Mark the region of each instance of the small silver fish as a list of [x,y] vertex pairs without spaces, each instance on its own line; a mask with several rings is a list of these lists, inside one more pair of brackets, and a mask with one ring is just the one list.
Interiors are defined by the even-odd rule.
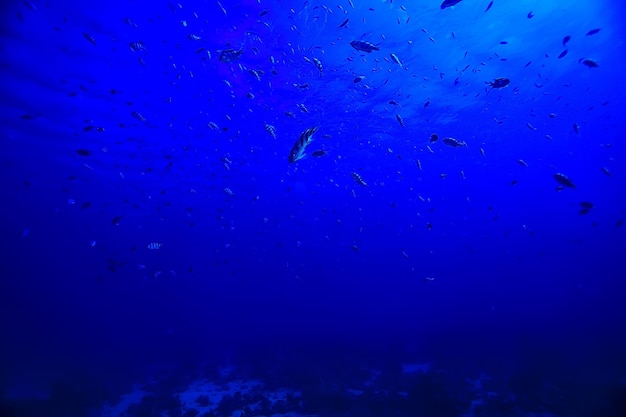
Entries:
[[393,61],[401,67],[403,67],[401,62],[397,55],[393,54],[395,53],[390,53],[390,57],[391,57]]
[[257,80],[257,81],[261,81],[261,73],[258,71],[253,69],[249,69],[248,72],[254,76]]
[[319,70],[320,78],[323,74],[323,68],[322,64],[320,60],[314,57],[313,56],[312,60],[315,65],[318,69]]
[[360,185],[366,187],[368,185],[363,179],[357,172],[352,172],[351,175],[355,182]]

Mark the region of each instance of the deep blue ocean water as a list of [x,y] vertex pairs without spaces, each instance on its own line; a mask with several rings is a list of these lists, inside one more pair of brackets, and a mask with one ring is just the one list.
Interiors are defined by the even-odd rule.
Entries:
[[[626,416],[626,123],[625,1],[464,0],[449,8],[435,0],[271,1],[267,0],[79,2],[18,0],[2,2],[0,105],[1,284],[0,299],[0,415],[5,416],[286,416]],[[291,149],[306,156],[291,163]],[[300,135],[317,126],[310,142]]]

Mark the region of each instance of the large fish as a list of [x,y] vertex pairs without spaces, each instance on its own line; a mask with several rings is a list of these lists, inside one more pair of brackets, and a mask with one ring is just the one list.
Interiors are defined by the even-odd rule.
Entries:
[[290,163],[294,163],[302,159],[306,156],[305,152],[308,145],[312,142],[312,138],[314,134],[318,131],[319,127],[315,126],[304,130],[298,139],[294,144],[289,154],[288,158]]
[[369,53],[375,50],[379,50],[379,48],[374,44],[370,42],[366,41],[356,40],[354,40],[350,42],[350,44],[354,49],[364,52]]
[[442,4],[441,5],[441,9],[445,9],[446,8],[451,7],[461,2],[463,0],[444,0]]

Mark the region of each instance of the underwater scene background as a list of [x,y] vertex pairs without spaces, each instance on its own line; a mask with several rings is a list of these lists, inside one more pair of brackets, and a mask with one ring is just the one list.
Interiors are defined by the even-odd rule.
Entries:
[[625,52],[624,1],[438,0],[314,0],[124,1],[18,0],[2,2],[0,128],[1,243],[0,282],[0,415],[5,416],[236,416],[626,416],[626,247]]

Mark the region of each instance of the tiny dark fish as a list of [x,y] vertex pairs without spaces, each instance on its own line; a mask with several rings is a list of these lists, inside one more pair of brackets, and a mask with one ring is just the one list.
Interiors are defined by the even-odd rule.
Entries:
[[590,68],[597,68],[599,65],[594,60],[588,59],[584,59],[586,60],[582,60],[582,63],[586,66]]
[[362,81],[365,77],[363,76],[358,76],[354,78],[353,83],[358,83]]
[[510,80],[506,78],[497,78],[492,82],[485,82],[494,89],[498,88],[502,88],[507,86],[510,84]]
[[146,51],[146,48],[144,44],[140,42],[132,42],[128,44],[130,48],[133,52],[139,52],[137,51],[144,52]]
[[81,205],[81,209],[85,209],[91,207],[92,202],[88,201],[86,202]]
[[565,47],[568,42],[569,42],[571,38],[572,37],[568,35],[563,38],[562,43],[563,47]]
[[423,106],[425,108],[427,108],[430,104],[430,100],[428,99],[427,99]]
[[593,204],[591,202],[585,201],[583,201],[579,203],[580,207],[585,209],[589,209],[593,208]]
[[586,36],[590,36],[598,33],[601,29],[602,28],[595,28],[591,30],[589,30],[586,34]]
[[118,216],[114,217],[111,223],[113,224],[111,225],[117,225],[115,226],[119,225],[119,223],[123,216]]
[[500,41],[502,42],[498,42],[503,45],[505,45],[509,43],[506,41]]
[[440,7],[443,9],[454,6],[455,5],[461,2],[463,0],[444,0]]
[[532,11],[531,11],[527,14],[527,18],[530,19],[534,17],[534,15]]
[[554,173],[553,177],[558,183],[566,187],[568,187],[573,189],[577,188],[573,182],[570,178],[565,175],[561,173]]
[[564,50],[559,54],[557,58],[560,59],[566,56],[568,52],[568,50],[566,49]]
[[493,1],[490,1],[490,2],[486,8],[484,12],[487,12],[492,7],[493,3]]
[[322,149],[314,151],[311,154],[313,157],[318,158],[322,157],[328,154],[327,153],[325,150],[320,150]]
[[437,141],[439,138],[437,134],[431,134],[429,141],[431,143],[437,142]]
[[146,119],[140,112],[136,111],[132,111],[131,114],[134,118],[142,122],[146,123],[147,121]]
[[259,13],[259,17],[261,17],[267,15],[269,12],[269,10],[264,10]]
[[76,152],[79,156],[90,156],[92,152],[86,149],[77,149]]
[[86,32],[83,32],[83,35],[85,39],[95,46],[96,45],[96,41],[94,37],[90,34]]
[[349,18],[345,19],[338,27],[340,28],[344,27],[348,24],[349,20]]

